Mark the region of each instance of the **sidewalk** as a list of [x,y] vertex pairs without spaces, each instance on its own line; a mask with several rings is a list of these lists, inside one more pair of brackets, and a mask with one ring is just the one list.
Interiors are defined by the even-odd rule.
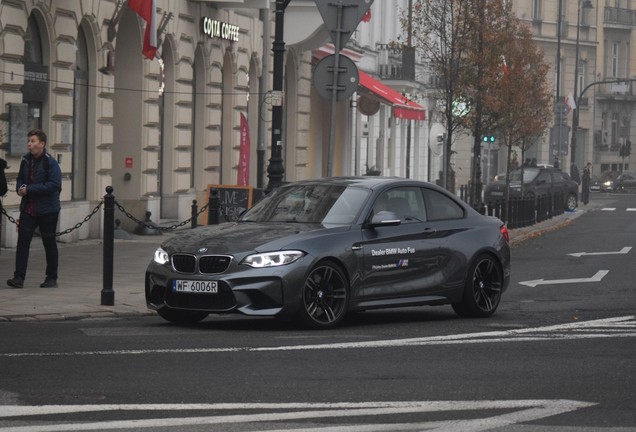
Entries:
[[[29,321],[62,320],[139,315],[152,315],[156,313],[146,308],[144,296],[144,272],[158,245],[174,233],[170,232],[159,236],[142,236],[132,235],[130,240],[115,239],[114,247],[113,278],[114,306],[101,306],[101,292],[103,288],[103,243],[101,239],[80,241],[72,244],[58,243],[60,258],[59,266],[60,272],[59,287],[44,289],[38,286],[44,280],[45,258],[40,238],[33,238],[27,276],[24,289],[14,289],[7,286],[5,281],[13,276],[15,249],[1,249],[0,255],[0,321]],[[529,227],[510,230],[510,242],[513,247],[525,240],[562,227],[566,225],[589,209],[589,205],[571,213],[567,213]]]

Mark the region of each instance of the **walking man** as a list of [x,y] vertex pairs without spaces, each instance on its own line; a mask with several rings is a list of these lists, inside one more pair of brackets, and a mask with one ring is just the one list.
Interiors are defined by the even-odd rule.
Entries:
[[60,210],[61,172],[58,162],[46,150],[47,136],[43,131],[36,129],[29,132],[27,147],[29,152],[22,159],[16,182],[17,194],[22,197],[20,207],[20,217],[18,223],[18,239],[17,243],[14,278],[7,280],[7,285],[14,288],[23,288],[28,264],[30,246],[35,230],[39,228],[45,252],[46,260],[45,280],[40,286],[44,288],[52,288],[57,287],[58,270],[58,252],[55,234]]

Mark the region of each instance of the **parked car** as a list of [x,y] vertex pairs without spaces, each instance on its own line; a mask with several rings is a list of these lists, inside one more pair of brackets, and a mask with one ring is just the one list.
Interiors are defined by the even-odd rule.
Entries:
[[294,316],[310,328],[331,328],[341,323],[347,312],[388,307],[450,304],[458,315],[469,317],[488,317],[496,311],[510,278],[510,252],[507,228],[499,219],[482,215],[452,194],[430,183],[405,179],[377,177],[323,179],[285,184],[264,197],[236,221],[196,228],[177,235],[163,243],[156,251],[145,273],[145,296],[148,307],[172,323],[189,324],[203,320],[209,313],[238,313],[255,316]]
[[[553,194],[562,192],[564,209],[572,212],[578,205],[578,184],[566,173],[557,168],[549,167],[525,167],[523,170],[523,197],[539,197],[549,193]],[[506,181],[504,176],[502,180],[496,180],[487,185],[484,195],[484,202],[489,203],[503,200],[505,196]],[[510,197],[517,197],[521,196],[521,181],[522,171],[520,169],[510,172]]]
[[590,179],[590,186],[589,188],[590,192],[599,192],[602,190],[603,180],[600,176],[596,175],[592,175]]
[[632,171],[623,171],[616,179],[614,182],[614,191],[616,192],[631,191],[636,190],[636,172]]

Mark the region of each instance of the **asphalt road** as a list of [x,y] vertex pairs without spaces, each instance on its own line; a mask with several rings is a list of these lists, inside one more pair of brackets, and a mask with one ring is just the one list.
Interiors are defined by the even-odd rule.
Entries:
[[636,266],[636,195],[594,195],[592,199],[605,201],[602,206],[579,217],[568,226],[527,241],[513,249],[513,281],[497,314],[488,320],[457,319],[450,307],[428,307],[366,312],[352,316],[341,329],[323,332],[303,331],[275,320],[240,317],[211,317],[196,327],[173,327],[155,316],[51,322],[1,322],[0,328],[0,431],[140,430],[227,431],[404,431],[409,430],[464,431],[631,431],[636,429],[636,342]]

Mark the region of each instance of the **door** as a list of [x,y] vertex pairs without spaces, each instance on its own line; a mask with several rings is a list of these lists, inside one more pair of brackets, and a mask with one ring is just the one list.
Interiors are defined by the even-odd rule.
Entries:
[[383,211],[392,213],[400,219],[399,225],[379,226],[363,230],[362,250],[363,256],[361,283],[359,298],[367,307],[372,307],[374,302],[380,302],[388,298],[402,298],[403,302],[417,302],[416,297],[425,295],[428,290],[442,283],[438,269],[442,260],[444,237],[434,228],[435,222],[427,221],[427,217],[422,190],[418,187],[401,187],[388,190],[378,196],[368,220],[373,216]]

